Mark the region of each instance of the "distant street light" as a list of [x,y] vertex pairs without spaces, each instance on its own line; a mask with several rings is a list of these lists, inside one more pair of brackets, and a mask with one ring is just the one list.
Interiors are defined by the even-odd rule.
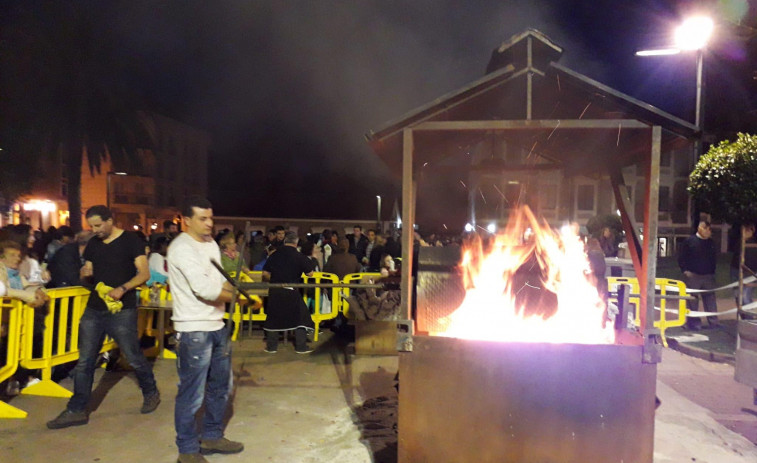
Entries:
[[377,221],[378,233],[383,233],[382,227],[381,216],[381,197],[382,196],[378,195],[376,196],[377,202]]
[[106,173],[106,206],[109,210],[111,206],[111,175],[125,176],[129,175],[125,172],[115,172],[111,171]]

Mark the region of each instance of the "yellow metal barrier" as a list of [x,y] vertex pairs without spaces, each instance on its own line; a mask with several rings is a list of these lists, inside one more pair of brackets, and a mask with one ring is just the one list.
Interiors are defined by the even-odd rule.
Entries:
[[[345,275],[345,276],[342,280],[343,283],[348,284],[361,283],[364,278],[369,278],[378,279],[382,278],[381,273],[375,272],[368,272],[364,273],[357,273]],[[349,318],[349,304],[345,298],[349,297],[351,292],[349,288],[342,288],[339,300],[339,309],[345,316]]]
[[[666,309],[671,305],[665,298],[661,298],[659,315],[656,315],[653,325],[659,329],[664,346],[669,347],[665,335],[665,331],[669,328],[681,326],[685,324],[688,311],[686,301],[682,299],[677,301],[677,314],[673,319],[669,319]],[[659,290],[661,295],[669,295],[674,288],[673,294],[679,296],[686,296],[686,286],[682,281],[663,278],[657,278],[655,281],[656,290]],[[637,278],[631,277],[608,277],[608,286],[611,291],[616,291],[618,286],[622,284],[629,285],[631,293],[635,294],[639,294],[639,284]],[[636,306],[634,322],[636,326],[640,326],[640,299],[637,297],[630,297],[628,301]]]
[[[251,295],[252,299],[252,303],[247,303],[247,299],[240,294],[231,316],[234,323],[234,328],[231,338],[232,341],[237,341],[241,325],[243,321],[264,321],[266,317],[262,309],[263,305],[262,299],[256,295]],[[262,271],[253,271],[251,272],[242,272],[239,279],[240,282],[258,282],[262,281]],[[236,272],[231,272],[230,275],[232,278],[236,278]],[[228,319],[229,313],[224,314],[224,319]],[[254,311],[260,311],[257,315]]]
[[[314,307],[311,317],[315,325],[315,330],[313,340],[318,342],[319,328],[320,322],[336,318],[339,312],[339,294],[340,288],[319,288],[315,288],[313,297]],[[337,275],[323,272],[314,272],[312,277],[303,276],[303,283],[339,283],[339,279]],[[332,299],[330,299],[331,307],[330,312],[324,313],[323,308],[323,301],[329,291]],[[304,294],[303,298],[307,304],[308,296]]]
[[[21,318],[23,302],[17,299],[5,298],[0,298],[0,325],[5,330],[7,342],[5,342],[6,350],[4,359],[5,363],[0,367],[0,383],[12,377],[15,373],[18,367],[19,361],[21,333]],[[27,412],[0,401],[0,418],[26,418]]]
[[[637,278],[633,277],[608,277],[608,290],[611,292],[616,292],[619,285],[626,285],[630,287],[630,294],[640,294],[640,287]],[[634,305],[634,324],[639,327],[640,324],[640,313],[639,309],[640,305],[640,297],[628,297],[629,303]],[[617,303],[617,299],[613,301]]]
[[[44,321],[44,327],[34,327],[34,309],[24,305],[23,313],[20,364],[24,368],[41,370],[41,382],[23,389],[21,393],[25,395],[36,395],[66,398],[73,396],[71,392],[52,381],[52,367],[79,359],[78,342],[79,323],[86,307],[90,292],[85,288],[79,287],[49,289],[47,293],[50,298],[49,311]],[[44,330],[41,334],[43,341],[41,355],[35,356],[33,350],[33,343],[35,335],[40,328]],[[101,352],[106,352],[117,347],[115,341],[108,337],[104,341]]]

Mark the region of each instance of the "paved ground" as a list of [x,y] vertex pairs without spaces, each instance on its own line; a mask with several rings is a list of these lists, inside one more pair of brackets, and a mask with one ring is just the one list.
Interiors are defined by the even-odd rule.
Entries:
[[[397,399],[393,381],[397,368],[397,358],[390,356],[353,356],[348,346],[338,343],[326,332],[312,355],[296,355],[290,345],[273,355],[263,353],[260,331],[235,344],[234,367],[237,378],[227,436],[243,442],[247,448],[242,454],[229,456],[210,456],[209,461],[230,461],[298,463],[337,462],[360,463],[396,463],[396,421]],[[29,418],[22,420],[0,420],[0,460],[12,462],[171,462],[176,459],[172,421],[176,376],[173,360],[155,361],[155,372],[165,401],[152,415],[139,415],[141,398],[132,373],[99,371],[94,412],[87,426],[53,431],[45,429],[45,422],[58,414],[66,404],[64,399],[17,396],[10,403],[29,412]],[[751,406],[751,390],[734,383],[732,365],[709,362],[666,349],[658,371],[658,394],[663,403],[656,413],[655,462],[754,463],[757,459],[753,433],[757,426],[757,407]],[[70,389],[70,379],[61,383]]]

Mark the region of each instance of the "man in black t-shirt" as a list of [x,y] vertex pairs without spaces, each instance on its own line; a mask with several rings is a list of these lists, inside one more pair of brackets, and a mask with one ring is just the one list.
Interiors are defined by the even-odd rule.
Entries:
[[87,406],[90,399],[97,359],[105,335],[112,337],[135,371],[144,398],[141,413],[150,413],[157,408],[160,398],[151,366],[142,353],[137,335],[137,294],[135,289],[149,279],[149,268],[145,252],[145,244],[136,234],[125,231],[113,225],[112,213],[107,207],[99,205],[87,210],[86,218],[95,236],[88,243],[83,254],[85,263],[80,272],[82,280],[91,279],[94,288],[101,283],[108,287],[106,298],[122,303],[121,309],[109,307],[96,290],[92,291],[86,309],[79,322],[79,359],[73,372],[74,382],[74,394],[64,411],[55,419],[47,423],[48,428],[57,429],[86,424],[88,420]]

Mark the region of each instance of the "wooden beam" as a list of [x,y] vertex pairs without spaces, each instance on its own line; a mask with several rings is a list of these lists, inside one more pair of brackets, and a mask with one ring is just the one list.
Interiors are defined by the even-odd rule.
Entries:
[[658,331],[654,326],[654,302],[658,239],[659,189],[661,145],[661,126],[653,126],[651,150],[645,173],[646,187],[644,217],[644,239],[642,251],[642,273],[638,275],[640,290],[640,324],[644,338],[643,363],[658,363],[661,359],[661,347],[656,340],[656,335]]
[[412,128],[416,131],[444,131],[467,130],[502,130],[525,129],[556,129],[560,128],[567,129],[650,129],[649,125],[636,120],[622,119],[576,120],[496,120],[474,121],[433,121],[420,123]]
[[413,158],[414,150],[413,129],[403,129],[403,159],[402,182],[402,234],[401,238],[402,252],[401,279],[401,306],[402,320],[412,320],[412,303],[413,281],[412,277],[414,230],[413,230],[415,206],[415,192],[413,174]]
[[614,166],[610,172],[610,179],[614,194],[615,199],[621,214],[621,220],[629,245],[629,250],[636,275],[642,274],[642,252],[640,240],[635,225],[635,220],[632,220],[633,216],[633,206],[630,202],[620,166]]

